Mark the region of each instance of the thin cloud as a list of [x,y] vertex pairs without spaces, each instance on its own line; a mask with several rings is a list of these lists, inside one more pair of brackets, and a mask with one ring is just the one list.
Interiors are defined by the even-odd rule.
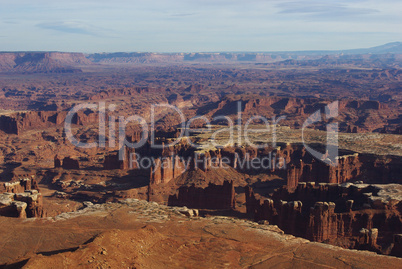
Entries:
[[281,10],[277,13],[282,14],[298,14],[306,17],[310,19],[329,20],[344,18],[355,18],[356,16],[377,14],[380,11],[376,9],[355,7],[349,6],[345,4],[334,3],[316,2],[286,2],[276,5]]
[[90,25],[79,22],[53,22],[49,23],[42,23],[35,25],[38,27],[44,29],[52,30],[64,33],[77,34],[95,36],[97,36],[97,33],[95,33],[95,27],[94,27]]
[[20,23],[13,20],[3,20],[2,23],[7,24],[18,24]]
[[195,15],[198,13],[176,13],[178,14],[173,14],[170,16],[177,17],[186,17]]

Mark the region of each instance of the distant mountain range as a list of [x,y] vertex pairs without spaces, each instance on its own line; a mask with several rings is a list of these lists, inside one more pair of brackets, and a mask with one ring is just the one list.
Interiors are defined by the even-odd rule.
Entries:
[[346,50],[322,50],[300,51],[277,52],[274,51],[272,52],[267,52],[265,53],[276,54],[287,53],[291,54],[300,55],[321,55],[344,54],[352,55],[359,54],[385,54],[389,53],[394,54],[402,54],[402,42],[392,42],[386,44],[369,48],[352,49]]
[[393,43],[388,43],[383,45],[365,49],[355,49],[342,51],[342,53],[347,54],[383,54],[387,53],[396,54],[402,54],[402,42],[391,42]]
[[[370,61],[375,61],[382,66],[386,65],[391,61],[401,61],[402,55],[402,42],[395,42],[371,48],[344,50],[322,51],[252,52],[180,53],[146,53],[135,52],[127,53],[123,52],[111,53],[99,53],[91,54],[60,52],[0,52],[0,72],[35,73],[69,73],[82,72],[82,67],[97,65],[117,65],[121,64],[126,65],[151,64],[177,64],[189,62],[212,63],[234,63],[249,62],[270,64],[283,62],[287,65],[304,65],[308,63],[315,65],[330,64],[339,64],[350,63],[356,60],[364,64]],[[393,66],[396,67],[401,66],[398,64]],[[300,61],[308,61],[303,63]]]

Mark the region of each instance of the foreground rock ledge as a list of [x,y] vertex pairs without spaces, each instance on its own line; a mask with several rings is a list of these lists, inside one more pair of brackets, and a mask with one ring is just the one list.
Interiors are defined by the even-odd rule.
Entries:
[[4,235],[0,239],[1,250],[0,263],[26,268],[184,268],[242,268],[246,267],[261,268],[329,268],[379,268],[397,268],[402,264],[402,259],[379,255],[369,252],[353,251],[309,241],[285,234],[275,226],[255,223],[248,221],[222,217],[199,218],[195,216],[189,217],[181,212],[186,212],[186,208],[168,207],[133,199],[129,199],[121,202],[96,205],[86,202],[86,207],[79,211],[60,215],[54,218],[25,220],[0,217],[0,232]]

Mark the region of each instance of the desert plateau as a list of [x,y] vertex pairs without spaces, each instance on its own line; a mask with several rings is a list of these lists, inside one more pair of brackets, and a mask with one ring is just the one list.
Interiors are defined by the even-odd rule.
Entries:
[[375,1],[251,1],[247,6],[239,1],[154,1],[153,5],[144,1],[72,1],[68,3],[44,0],[33,3],[23,0],[13,2],[6,0],[0,11],[0,190],[0,268],[381,268],[402,268],[402,51],[400,14],[402,5],[389,0],[381,4]]

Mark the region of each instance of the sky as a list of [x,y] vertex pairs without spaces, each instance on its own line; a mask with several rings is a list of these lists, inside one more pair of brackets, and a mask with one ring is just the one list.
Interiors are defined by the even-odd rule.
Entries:
[[0,0],[0,51],[61,51],[95,53],[100,52],[197,52],[325,50],[365,48],[402,40],[402,1],[398,0],[298,0],[147,0],[62,0]]

